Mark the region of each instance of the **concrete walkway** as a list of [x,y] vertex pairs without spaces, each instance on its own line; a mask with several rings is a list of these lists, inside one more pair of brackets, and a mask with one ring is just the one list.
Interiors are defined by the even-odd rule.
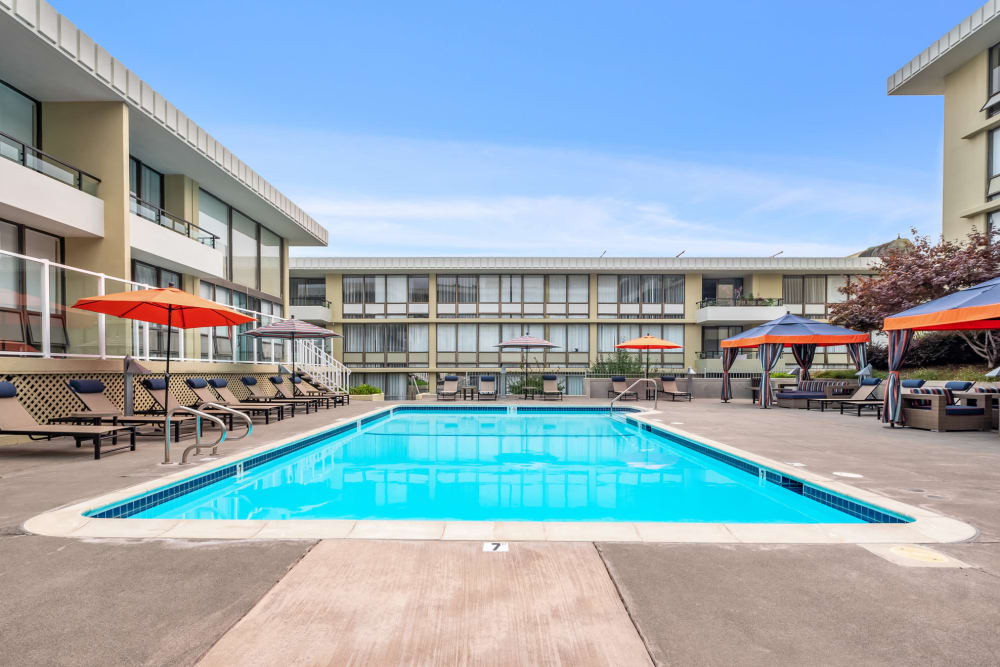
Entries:
[[205,667],[241,665],[468,665],[651,665],[647,653],[592,543],[512,543],[509,552],[484,552],[481,542],[437,542],[325,541],[318,545],[277,585],[199,663]]

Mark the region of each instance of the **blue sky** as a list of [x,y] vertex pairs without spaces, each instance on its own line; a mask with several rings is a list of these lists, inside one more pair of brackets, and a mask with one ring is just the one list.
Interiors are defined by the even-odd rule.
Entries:
[[330,229],[330,248],[292,249],[295,254],[364,255],[655,255],[842,255],[917,228],[923,233],[940,233],[941,98],[885,96],[886,77],[974,10],[979,1],[781,2],[419,2],[202,2],[132,3],[54,0],[55,7]]

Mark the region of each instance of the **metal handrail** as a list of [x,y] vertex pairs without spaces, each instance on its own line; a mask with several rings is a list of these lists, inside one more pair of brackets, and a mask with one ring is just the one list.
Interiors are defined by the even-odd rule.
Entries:
[[[186,406],[177,406],[167,411],[164,427],[165,437],[165,453],[164,464],[170,464],[170,422],[173,415],[178,412],[186,412],[196,416],[196,430],[195,428],[196,441],[195,445],[186,449],[184,455],[192,448],[212,448],[212,453],[215,454],[219,445],[226,439],[227,430],[222,420],[214,416]],[[202,419],[206,418],[216,423],[220,429],[220,436],[215,442],[207,445],[201,445]]]
[[[130,192],[130,198],[137,206],[133,212],[141,217],[208,246],[215,248],[217,242],[221,237],[204,229],[197,225],[165,210],[158,206],[142,199]],[[151,210],[155,217],[149,217],[142,212],[140,207]],[[192,235],[192,228],[205,235],[204,236]],[[178,225],[184,228],[183,232],[178,229]],[[164,220],[169,220],[173,224],[167,224]]]
[[764,297],[754,298],[730,297],[728,298],[714,298],[704,299],[697,302],[696,307],[701,308],[714,306],[725,307],[750,306],[783,306],[783,298],[770,298]]
[[[230,441],[239,440],[248,437],[252,432],[253,424],[251,418],[245,413],[234,409],[230,407],[211,402],[206,402],[199,405],[199,409],[207,408],[214,409],[230,413],[241,418],[246,422],[247,426],[246,432],[238,436],[229,438]],[[189,446],[182,453],[182,465],[187,463],[187,458],[188,454],[192,449],[196,450],[200,453],[201,448],[213,447],[212,454],[215,454],[216,448],[221,441],[214,446],[210,445],[203,446],[197,443]]]
[[291,306],[323,306],[327,308],[331,308],[331,302],[323,297],[300,297],[290,297],[289,301]]
[[40,169],[35,168],[27,164],[27,157],[29,152],[36,156],[40,156],[55,163],[71,172],[74,172],[76,176],[74,185],[77,189],[84,190],[83,181],[84,176],[92,180],[98,185],[101,183],[101,179],[81,169],[63,161],[8,134],[0,131],[0,136],[16,145],[20,146],[20,159],[15,161],[21,162],[22,166],[30,168],[40,173],[51,176]]
[[615,401],[619,400],[624,395],[631,392],[629,391],[637,385],[644,382],[652,383],[654,390],[654,409],[657,409],[658,393],[655,380],[648,378],[639,378],[623,391],[613,398],[611,400],[609,406],[609,412],[612,417],[615,414],[613,409]]

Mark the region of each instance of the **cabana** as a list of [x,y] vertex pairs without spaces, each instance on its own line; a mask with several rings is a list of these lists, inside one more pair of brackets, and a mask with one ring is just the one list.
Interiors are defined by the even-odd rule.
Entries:
[[786,344],[790,346],[795,360],[802,369],[801,379],[808,379],[816,347],[846,345],[851,358],[860,371],[866,364],[865,346],[869,340],[868,334],[824,323],[803,317],[786,313],[785,315],[721,341],[723,379],[721,396],[724,403],[733,398],[729,373],[740,349],[756,348],[761,362],[761,388],[758,401],[761,408],[768,408],[775,400],[770,387],[770,373],[775,369]]
[[882,417],[883,423],[900,423],[902,415],[902,401],[899,374],[903,359],[916,330],[975,330],[1000,328],[1000,276],[980,284],[928,302],[893,315],[884,319],[883,328],[888,335],[888,358],[889,372],[884,399]]

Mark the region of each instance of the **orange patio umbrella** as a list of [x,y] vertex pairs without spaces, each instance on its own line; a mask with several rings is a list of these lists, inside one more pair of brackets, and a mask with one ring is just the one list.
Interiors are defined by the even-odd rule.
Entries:
[[[639,337],[614,346],[619,349],[631,349],[648,351],[652,350],[677,349],[684,347],[682,345],[666,340],[652,336],[648,333]],[[645,376],[648,377],[649,371],[649,357],[647,353],[646,358],[646,369]]]
[[190,328],[221,326],[233,326],[255,321],[255,318],[240,313],[222,305],[178,289],[172,286],[116,293],[79,299],[73,306],[75,308],[119,317],[168,326],[165,380],[169,388],[170,376],[171,337],[169,333],[169,327]]

